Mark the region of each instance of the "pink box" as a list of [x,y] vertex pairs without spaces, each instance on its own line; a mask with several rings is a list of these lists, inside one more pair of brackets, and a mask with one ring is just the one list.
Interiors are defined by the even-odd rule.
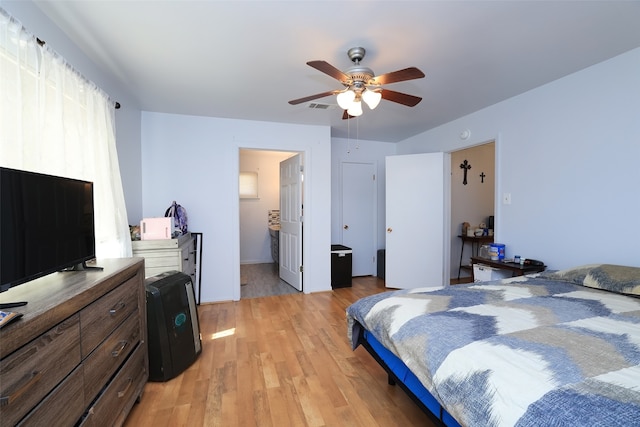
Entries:
[[159,218],[146,218],[141,221],[140,228],[141,240],[156,240],[171,239],[172,237],[173,225],[174,217],[161,217]]

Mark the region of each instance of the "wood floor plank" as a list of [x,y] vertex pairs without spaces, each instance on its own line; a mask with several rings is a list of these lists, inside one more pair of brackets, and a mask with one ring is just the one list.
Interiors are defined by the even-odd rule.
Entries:
[[387,385],[387,374],[363,348],[353,351],[347,337],[346,308],[361,297],[385,291],[384,282],[374,277],[353,278],[353,286],[323,293],[282,295],[203,305],[198,308],[203,343],[201,355],[193,365],[180,375],[168,382],[147,384],[140,403],[135,405],[124,427],[154,426],[204,426],[247,427],[253,426],[278,427],[352,427],[433,426],[430,421],[400,388]]
[[295,388],[296,389],[302,410],[305,416],[306,425],[310,427],[320,427],[325,425],[319,406],[320,400],[318,395],[314,394],[309,382],[312,381],[313,377],[306,378],[304,377],[297,377],[293,379]]
[[178,427],[184,427],[188,426],[188,421],[189,415],[191,408],[191,404],[185,404],[179,405],[174,407],[168,420],[168,425]]
[[[270,408],[271,418],[271,423],[276,426],[283,425],[293,425],[293,418],[289,415],[296,415],[294,414],[290,414],[287,403],[288,397],[285,393],[285,387],[279,387],[267,390],[268,403]],[[300,423],[302,425],[301,420]]]
[[208,390],[210,382],[208,378],[204,380],[197,380],[193,389],[194,391],[187,421],[187,426],[199,425],[200,422],[205,419],[206,406],[207,400]]

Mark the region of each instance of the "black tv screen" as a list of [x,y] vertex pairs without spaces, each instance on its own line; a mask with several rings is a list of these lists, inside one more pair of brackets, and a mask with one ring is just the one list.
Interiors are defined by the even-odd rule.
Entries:
[[95,258],[95,247],[93,183],[79,180],[5,168],[0,168],[0,292],[7,290],[11,287],[57,271],[78,265]]

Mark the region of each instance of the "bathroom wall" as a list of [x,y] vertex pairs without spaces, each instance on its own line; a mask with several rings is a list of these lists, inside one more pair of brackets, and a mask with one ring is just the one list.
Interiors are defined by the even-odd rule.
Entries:
[[239,157],[239,172],[255,172],[258,176],[258,198],[252,199],[240,198],[239,213],[240,235],[240,264],[269,263],[273,262],[270,247],[270,238],[268,230],[268,215],[270,210],[279,209],[279,163],[295,154],[291,152],[251,150],[241,149]]

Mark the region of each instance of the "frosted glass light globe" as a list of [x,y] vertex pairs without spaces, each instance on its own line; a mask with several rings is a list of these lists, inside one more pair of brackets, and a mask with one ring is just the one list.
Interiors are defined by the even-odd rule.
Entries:
[[356,95],[354,91],[350,90],[345,90],[347,91],[341,92],[336,97],[338,105],[342,108],[340,109],[346,110],[350,108],[351,107]]

